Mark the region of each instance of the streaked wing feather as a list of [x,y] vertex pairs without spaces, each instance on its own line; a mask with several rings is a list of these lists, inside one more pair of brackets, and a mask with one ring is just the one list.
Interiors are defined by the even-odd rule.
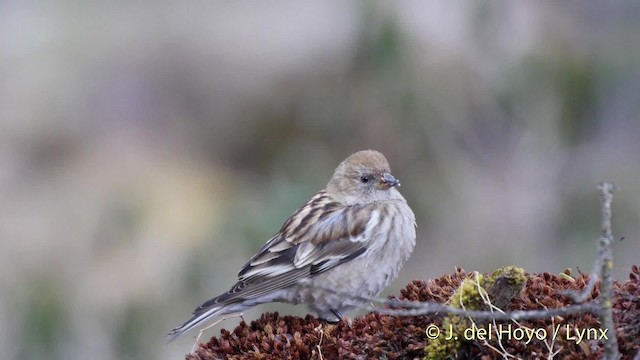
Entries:
[[324,192],[320,192],[310,200],[284,224],[280,232],[266,243],[256,255],[251,258],[238,274],[239,281],[229,292],[211,300],[209,306],[222,302],[228,302],[237,299],[254,298],[295,284],[298,280],[319,274],[363,254],[366,250],[367,244],[363,237],[375,206],[354,206],[346,208],[332,201]]

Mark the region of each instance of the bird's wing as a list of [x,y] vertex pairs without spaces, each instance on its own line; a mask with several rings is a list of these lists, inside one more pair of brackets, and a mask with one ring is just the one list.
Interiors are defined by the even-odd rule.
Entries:
[[357,205],[345,207],[333,201],[323,191],[312,198],[299,210],[286,221],[279,233],[268,241],[257,254],[248,261],[238,274],[239,280],[228,292],[202,305],[203,308],[223,302],[259,297],[264,294],[293,285],[300,279],[311,277],[359,256],[365,252],[368,244],[366,240],[367,226],[377,213],[373,205]]

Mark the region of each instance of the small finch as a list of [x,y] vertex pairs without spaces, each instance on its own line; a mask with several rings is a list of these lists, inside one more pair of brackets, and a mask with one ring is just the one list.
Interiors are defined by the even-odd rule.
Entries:
[[322,319],[329,322],[339,322],[344,314],[360,306],[361,302],[321,289],[333,289],[337,292],[361,295],[376,296],[395,279],[399,271],[414,249],[416,235],[414,214],[398,190],[400,182],[391,175],[388,162],[382,154],[372,149],[353,153],[338,166],[325,188],[312,197],[284,223],[279,232],[274,236],[243,266],[238,275],[238,282],[228,291],[204,303],[194,311],[193,317],[167,334],[169,341],[214,317],[243,311],[260,304],[272,302],[282,302],[296,304],[304,303]]

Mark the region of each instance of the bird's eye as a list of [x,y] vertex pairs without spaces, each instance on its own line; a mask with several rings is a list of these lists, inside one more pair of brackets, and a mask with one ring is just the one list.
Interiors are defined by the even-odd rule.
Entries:
[[368,183],[370,179],[370,176],[368,175],[363,175],[362,177],[361,175],[360,181],[361,179],[362,183]]

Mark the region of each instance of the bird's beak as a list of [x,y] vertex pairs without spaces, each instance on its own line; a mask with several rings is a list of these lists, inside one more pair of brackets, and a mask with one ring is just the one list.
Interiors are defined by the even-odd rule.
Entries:
[[388,173],[384,173],[377,183],[377,186],[379,189],[386,190],[392,187],[396,186],[400,187],[400,181],[398,180],[390,174]]

